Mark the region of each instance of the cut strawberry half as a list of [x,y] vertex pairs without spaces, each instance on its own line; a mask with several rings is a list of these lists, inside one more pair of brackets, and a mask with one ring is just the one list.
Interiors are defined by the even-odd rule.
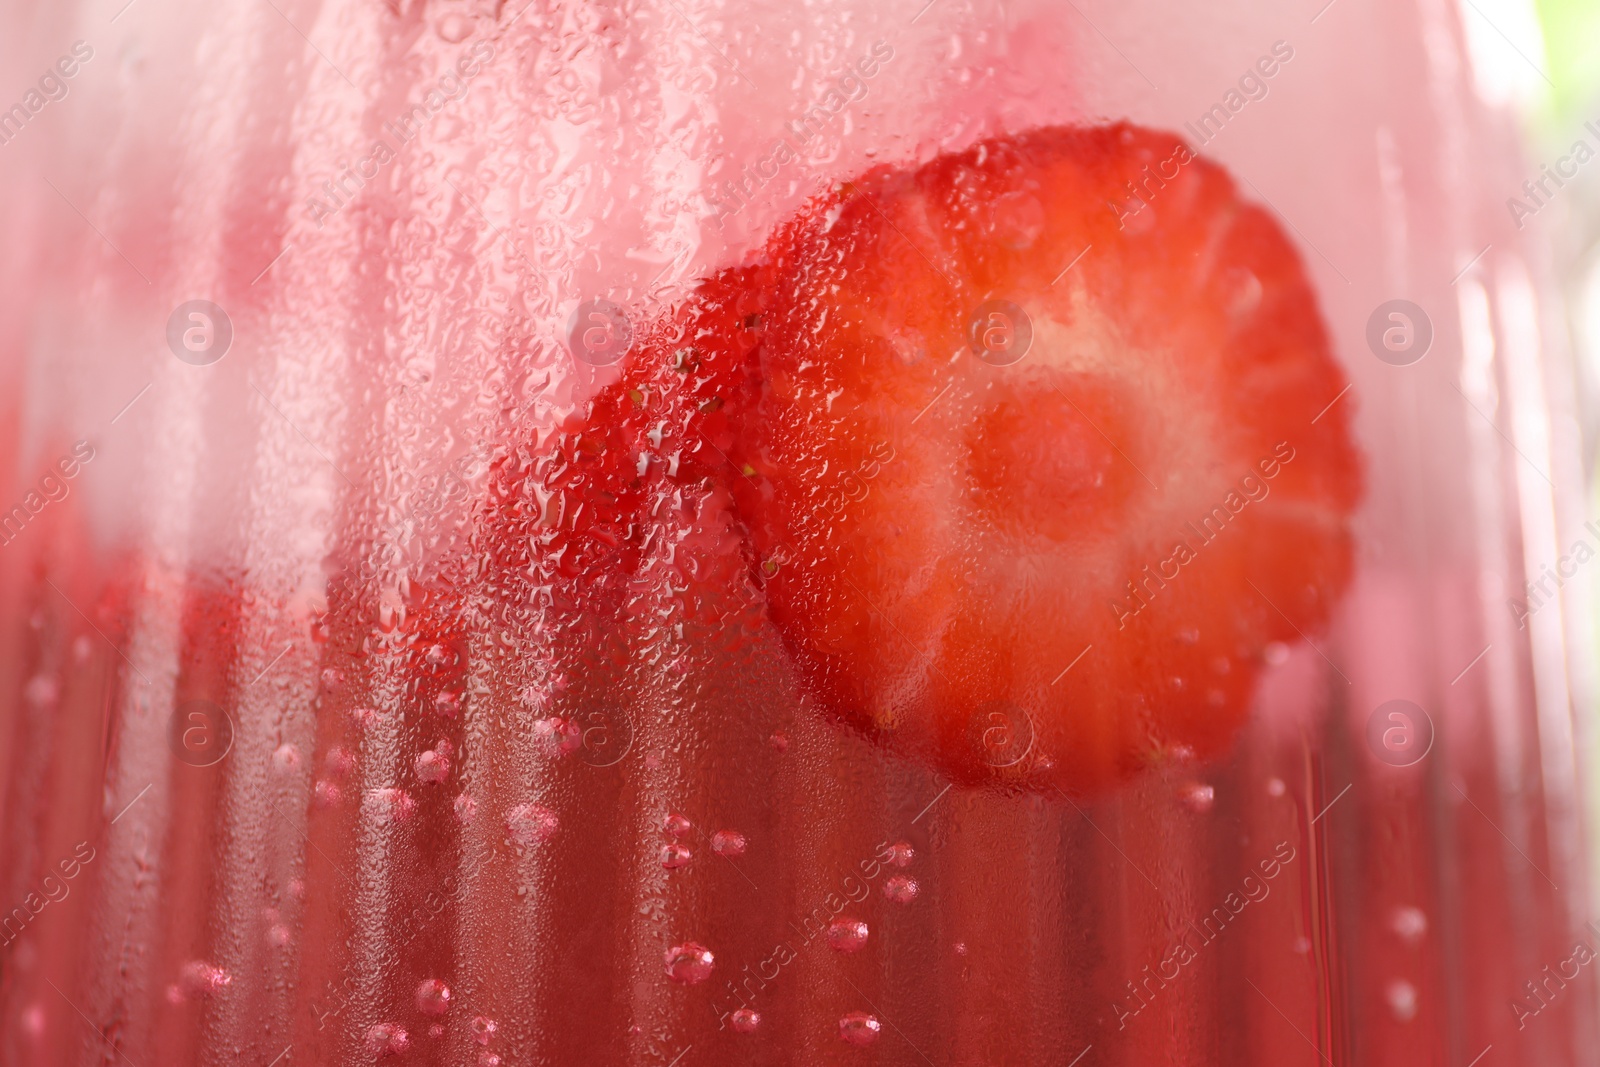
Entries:
[[493,484],[492,552],[528,578],[517,596],[567,597],[566,610],[607,618],[624,608],[662,507],[683,506],[689,486],[713,482],[730,489],[749,532],[752,569],[806,687],[824,708],[900,749],[932,759],[956,779],[1093,792],[1173,754],[1215,755],[1245,717],[1265,648],[1323,624],[1352,567],[1347,520],[1361,489],[1345,404],[1328,407],[1344,388],[1300,260],[1267,212],[1241,201],[1228,175],[1171,137],[1125,125],[1046,130],[985,142],[912,171],[881,168],[813,204],[775,234],[760,262],[709,279],[686,305],[648,329],[624,375],[546,447],[502,465]]

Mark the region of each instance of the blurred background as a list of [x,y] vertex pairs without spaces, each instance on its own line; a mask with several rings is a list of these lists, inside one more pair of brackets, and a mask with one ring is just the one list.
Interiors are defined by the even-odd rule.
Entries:
[[[1484,99],[1505,105],[1524,124],[1529,176],[1538,176],[1540,165],[1575,156],[1579,143],[1600,155],[1600,3],[1595,0],[1538,0],[1533,6],[1489,0],[1463,0],[1468,36]],[[1585,452],[1593,485],[1597,420],[1600,416],[1600,168],[1591,159],[1550,203],[1550,218],[1540,215],[1555,272],[1561,280],[1584,388]],[[1480,6],[1492,17],[1498,8],[1506,17],[1495,20],[1505,35],[1482,19],[1472,19],[1472,8]],[[1516,51],[1525,51],[1529,62],[1521,62]]]
[[[1528,43],[1548,66],[1548,80],[1525,69],[1519,72],[1508,66],[1503,85],[1486,91],[1510,96],[1526,122],[1530,160],[1546,160],[1566,154],[1580,141],[1600,153],[1600,4],[1592,0],[1541,0],[1536,7],[1538,34]],[[1585,165],[1558,206],[1552,205],[1557,214],[1547,227],[1555,273],[1561,279],[1585,394],[1585,440],[1591,488],[1591,508],[1595,507],[1597,423],[1600,419],[1600,166]]]

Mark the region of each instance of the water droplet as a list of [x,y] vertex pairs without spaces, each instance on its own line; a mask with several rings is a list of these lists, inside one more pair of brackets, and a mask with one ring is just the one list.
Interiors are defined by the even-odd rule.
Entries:
[[882,888],[883,895],[888,899],[896,903],[907,904],[911,903],[917,896],[920,888],[915,879],[900,874],[887,879]]
[[686,866],[691,862],[692,856],[691,850],[687,847],[679,844],[667,844],[660,850],[660,860],[663,867],[667,869],[677,869]]
[[439,1016],[443,1015],[448,1011],[451,995],[451,991],[446,983],[438,979],[426,979],[419,984],[415,993],[415,1002],[419,1011],[426,1015]]
[[1409,982],[1402,980],[1397,980],[1390,983],[1385,989],[1385,998],[1391,1011],[1398,1021],[1407,1022],[1414,1018],[1418,1009],[1418,996],[1416,988]]
[[1214,788],[1208,784],[1200,782],[1189,782],[1178,789],[1178,799],[1185,808],[1197,814],[1205,814],[1212,810],[1215,800]]
[[845,919],[836,919],[827,926],[826,937],[828,944],[836,950],[846,953],[854,953],[864,946],[869,934],[868,926],[864,921]]
[[415,773],[420,781],[426,784],[437,784],[442,782],[448,777],[450,769],[450,760],[445,754],[435,750],[428,750],[417,756],[414,765]]
[[742,1008],[733,1012],[730,1018],[730,1025],[737,1032],[747,1034],[755,1032],[761,1021],[761,1015],[752,1009]]
[[369,1053],[376,1057],[393,1056],[401,1055],[408,1049],[410,1042],[409,1036],[404,1027],[394,1023],[377,1023],[367,1030],[365,1042]]
[[472,18],[460,13],[452,12],[441,18],[437,27],[437,32],[440,38],[449,43],[459,43],[471,35],[473,28]]
[[541,805],[530,803],[515,806],[507,815],[506,823],[511,840],[516,844],[526,847],[553,836],[559,828],[559,819],[555,812]]
[[1428,922],[1425,914],[1418,908],[1411,906],[1403,906],[1396,909],[1391,918],[1390,927],[1401,940],[1408,944],[1417,944],[1427,932]]
[[662,824],[662,831],[674,837],[682,838],[692,830],[692,824],[689,819],[679,813],[670,813],[664,817]]
[[478,1044],[486,1046],[495,1034],[497,1030],[497,1023],[490,1017],[480,1015],[474,1017],[470,1024],[476,1040]]
[[731,858],[741,856],[745,853],[747,846],[747,840],[743,834],[735,830],[725,829],[712,834],[712,849],[717,855]]
[[670,947],[664,954],[665,969],[668,976],[676,981],[687,984],[695,984],[703,981],[710,976],[714,968],[714,955],[704,946],[693,941]]
[[839,1031],[841,1039],[850,1044],[864,1047],[876,1041],[881,1031],[881,1023],[876,1017],[864,1012],[853,1012],[845,1015],[839,1020]]
[[1276,798],[1281,798],[1286,794],[1287,788],[1282,779],[1274,777],[1267,781],[1266,786],[1266,790],[1269,796]]
[[888,851],[887,862],[897,867],[906,868],[914,861],[915,851],[910,842],[900,841],[889,846]]

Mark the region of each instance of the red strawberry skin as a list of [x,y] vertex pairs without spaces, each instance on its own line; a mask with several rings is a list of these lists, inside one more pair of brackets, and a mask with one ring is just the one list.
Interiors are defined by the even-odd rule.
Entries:
[[[766,581],[768,607],[808,687],[827,708],[899,748],[930,757],[955,779],[1094,792],[1175,751],[1212,756],[1228,743],[1246,714],[1264,648],[1321,626],[1349,577],[1352,544],[1345,524],[1362,484],[1345,402],[1317,416],[1344,388],[1301,262],[1271,217],[1241,200],[1227,174],[1166,135],[1123,126],[1045,130],[983,143],[910,172],[880,169],[810,209],[772,240],[751,382],[759,394],[735,410],[734,464],[753,473],[732,483]],[[993,299],[1021,306],[1033,338],[1020,361],[979,359],[972,345],[974,311]],[[1155,163],[1177,157],[1185,165],[1152,193]],[[1127,213],[1132,182],[1143,182],[1147,207]]]

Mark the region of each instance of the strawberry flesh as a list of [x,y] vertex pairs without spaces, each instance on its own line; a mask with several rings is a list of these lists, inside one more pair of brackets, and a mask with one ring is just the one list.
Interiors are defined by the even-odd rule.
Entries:
[[[730,490],[748,534],[748,561],[805,687],[826,710],[961,781],[1093,793],[1177,753],[1208,757],[1224,749],[1245,717],[1266,649],[1322,627],[1351,572],[1350,514],[1360,495],[1360,464],[1347,427],[1351,403],[1327,406],[1344,388],[1302,262],[1269,214],[1242,200],[1228,174],[1167,135],[1124,125],[1045,129],[984,142],[911,170],[882,167],[814,202],[776,232],[757,261],[706,280],[688,302],[648,330],[625,372],[524,471],[499,472],[493,535],[546,590],[564,582],[582,609],[612,616],[627,605],[626,575],[650,539],[651,515],[675,486],[714,484]],[[1173,158],[1184,162],[1172,177],[1150,167]],[[1129,193],[1141,188],[1147,203],[1130,213]]]

